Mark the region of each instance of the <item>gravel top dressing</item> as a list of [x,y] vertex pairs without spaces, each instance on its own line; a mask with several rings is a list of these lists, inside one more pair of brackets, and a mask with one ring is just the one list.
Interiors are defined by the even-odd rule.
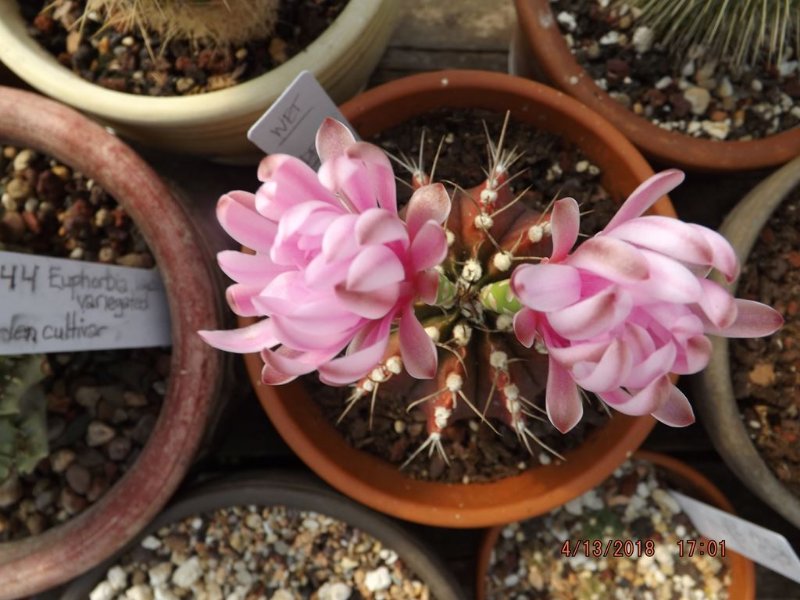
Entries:
[[555,0],[550,5],[567,43],[576,59],[600,88],[606,90],[613,99],[662,128],[701,138],[720,140],[737,140],[756,139],[793,128],[800,124],[800,108],[796,105],[800,94],[800,81],[795,49],[780,64],[770,65],[763,59],[755,68],[745,67],[737,71],[705,55],[703,48],[694,47],[686,60],[675,61],[654,37],[652,30],[637,23],[637,12],[626,5],[602,0]]
[[[98,500],[135,461],[155,425],[166,390],[170,364],[170,349],[145,349],[45,354],[43,368],[48,375],[41,383],[47,399],[47,431],[49,453],[30,474],[12,475],[0,484],[0,543],[37,534],[73,517]],[[112,197],[87,177],[54,160],[32,150],[0,145],[0,249],[133,267],[153,267],[154,260],[134,223]]]
[[[518,149],[524,154],[510,171],[522,173],[510,183],[514,192],[519,193],[531,186],[523,202],[542,211],[553,199],[572,196],[582,205],[582,232],[591,234],[602,229],[616,209],[600,181],[600,171],[578,149],[561,138],[512,119],[506,132],[505,147]],[[444,140],[435,171],[435,178],[451,190],[454,182],[466,189],[481,182],[488,164],[486,130],[496,140],[502,127],[504,115],[483,110],[467,109],[440,109],[413,119],[375,137],[372,141],[394,155],[418,156],[422,131],[426,131],[424,157],[425,167],[429,169],[440,141]],[[417,479],[465,483],[490,481],[517,474],[533,465],[550,463],[559,459],[543,447],[531,442],[531,453],[511,429],[494,419],[493,423],[503,435],[499,435],[475,417],[455,421],[443,430],[442,443],[451,464],[446,465],[439,453],[421,453],[403,469]],[[359,401],[336,426],[353,446],[401,466],[426,440],[425,415],[419,410],[406,410],[415,395],[407,390],[394,391],[390,389],[377,394],[370,428],[370,398]],[[545,419],[531,419],[529,427],[536,437],[559,453],[579,445],[589,433],[607,421],[608,413],[593,398],[585,403],[585,414],[578,426],[567,435],[562,435]],[[309,376],[306,383],[330,420],[335,423],[345,409],[350,388],[328,388],[320,385],[315,376]],[[404,204],[410,196],[410,188],[398,182],[399,203]],[[410,176],[402,167],[394,165],[399,180],[410,181]],[[532,401],[544,408],[544,393]],[[484,399],[478,398],[476,404],[480,407]]]
[[768,303],[783,315],[785,322],[781,330],[769,337],[744,340],[731,340],[731,369],[734,391],[745,425],[761,455],[775,474],[796,496],[800,497],[800,357],[800,192],[796,189],[773,215],[761,233],[743,269],[738,288],[741,297]]
[[493,550],[487,583],[487,598],[494,600],[521,599],[583,600],[598,599],[645,599],[662,600],[727,598],[730,581],[729,567],[721,555],[726,552],[718,544],[704,553],[693,551],[690,541],[702,539],[675,500],[668,494],[657,470],[652,464],[639,461],[628,461],[600,486],[545,516],[505,526]]
[[206,42],[175,39],[163,46],[157,34],[137,29],[126,33],[103,27],[102,15],[90,14],[79,28],[77,21],[85,12],[86,0],[20,0],[22,14],[30,24],[29,31],[59,62],[85,79],[111,90],[153,96],[188,95],[223,89],[259,76],[284,63],[311,43],[329,26],[345,7],[347,0],[293,0],[280,2],[276,28],[272,36],[234,45],[216,45]]
[[397,554],[370,536],[347,524],[321,514],[284,508],[247,506],[222,509],[206,515],[191,517],[162,528],[146,538],[107,572],[105,579],[95,586],[89,600],[111,600],[119,597],[128,600],[174,600],[180,598],[193,598],[210,600],[285,600],[432,599],[428,588],[411,573]]

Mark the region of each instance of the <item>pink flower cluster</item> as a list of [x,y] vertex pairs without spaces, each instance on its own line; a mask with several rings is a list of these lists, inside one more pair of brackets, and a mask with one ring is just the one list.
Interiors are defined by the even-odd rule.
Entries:
[[583,410],[579,387],[597,394],[604,402],[622,412],[633,415],[650,414],[670,426],[686,426],[694,421],[692,409],[683,393],[669,381],[669,373],[690,374],[702,370],[709,361],[711,346],[706,334],[734,337],[757,337],[773,333],[783,323],[779,313],[760,303],[734,298],[725,288],[705,278],[712,267],[717,269],[731,282],[738,274],[738,262],[732,247],[721,235],[704,227],[661,216],[641,216],[657,199],[681,183],[684,174],[672,169],[651,177],[633,192],[604,230],[570,253],[579,233],[579,208],[571,197],[555,203],[551,220],[553,247],[551,257],[539,264],[519,266],[512,275],[512,289],[525,307],[515,315],[514,328],[519,340],[528,347],[539,341],[549,354],[546,406],[549,418],[558,429],[565,433],[580,420]]
[[242,353],[260,351],[264,361],[263,380],[269,384],[280,384],[317,370],[323,382],[334,385],[348,384],[364,376],[380,362],[386,350],[392,325],[398,321],[401,354],[406,372],[417,378],[433,378],[437,367],[436,348],[415,315],[413,304],[416,300],[435,301],[439,275],[433,268],[446,257],[447,243],[443,225],[450,211],[449,197],[441,184],[431,184],[418,189],[410,200],[404,220],[398,215],[393,171],[386,154],[373,145],[357,142],[345,126],[328,118],[318,132],[316,143],[322,163],[318,174],[297,158],[285,155],[270,155],[262,161],[257,175],[263,183],[256,193],[232,192],[219,200],[216,217],[228,234],[255,254],[224,250],[217,258],[222,270],[236,282],[227,291],[228,302],[237,315],[268,317],[241,330],[199,332],[208,343],[223,350]]

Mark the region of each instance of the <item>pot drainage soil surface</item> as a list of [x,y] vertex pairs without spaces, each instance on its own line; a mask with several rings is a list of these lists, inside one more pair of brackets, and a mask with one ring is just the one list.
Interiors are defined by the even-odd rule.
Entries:
[[297,600],[303,598],[319,600],[370,599],[414,599],[427,600],[431,597],[427,586],[415,578],[395,552],[368,535],[342,522],[320,514],[281,507],[262,508],[250,506],[221,509],[206,515],[191,517],[162,528],[146,538],[107,572],[106,579],[98,583],[90,595],[90,600],[110,600],[117,597],[140,598],[180,598]]
[[800,190],[795,189],[772,216],[761,233],[743,269],[738,288],[740,297],[761,301],[775,307],[785,318],[784,327],[771,337],[746,340],[731,340],[731,369],[734,391],[745,425],[762,457],[776,475],[796,496],[800,496],[800,355]]
[[613,99],[662,128],[701,138],[724,140],[756,139],[793,128],[800,124],[800,109],[796,104],[800,94],[797,60],[791,57],[778,65],[769,65],[764,58],[755,68],[744,68],[738,72],[708,57],[697,47],[687,60],[676,61],[637,21],[632,11],[623,3],[618,5],[607,0],[555,0],[550,7],[576,59],[598,86],[607,91]]
[[[582,211],[582,233],[591,234],[601,230],[615,212],[615,206],[601,185],[599,169],[583,157],[579,150],[556,135],[541,131],[528,124],[510,120],[504,146],[525,152],[510,172],[525,171],[511,183],[517,194],[532,185],[524,202],[542,211],[553,199],[572,196],[580,203]],[[488,168],[486,127],[495,142],[502,127],[505,115],[477,109],[439,109],[410,120],[375,137],[372,141],[397,157],[401,152],[412,157],[418,157],[422,131],[426,129],[425,146],[425,166],[428,172],[441,138],[444,142],[435,170],[435,180],[445,182],[456,182],[466,189],[486,179],[483,170]],[[450,465],[446,464],[438,453],[422,453],[404,469],[411,477],[428,480],[463,483],[491,481],[518,474],[533,465],[549,463],[557,459],[531,441],[534,452],[530,453],[513,432],[498,421],[492,422],[503,435],[499,437],[476,417],[454,422],[444,430],[442,440]],[[421,411],[406,412],[410,399],[405,393],[378,393],[370,429],[370,398],[362,399],[336,426],[353,446],[399,465],[403,464],[426,439],[425,416]],[[562,435],[547,421],[531,420],[528,426],[541,441],[561,453],[579,445],[589,433],[606,422],[609,416],[594,398],[584,404],[584,419],[568,435]],[[320,385],[315,376],[308,376],[305,382],[331,422],[335,423],[343,412],[350,388],[330,388]],[[402,184],[397,184],[400,205],[408,200],[411,190]],[[396,175],[403,181],[411,180],[408,171],[396,166]],[[543,394],[533,401],[543,408]]]
[[658,471],[649,462],[634,461],[626,463],[600,486],[545,516],[505,526],[493,550],[487,578],[487,599],[526,598],[533,599],[614,598],[618,600],[649,597],[667,600],[683,598],[727,598],[730,583],[729,568],[720,555],[725,552],[718,546],[703,552],[690,552],[687,540],[702,540],[700,535],[661,482]]
[[86,80],[115,91],[154,96],[188,95],[223,89],[259,76],[282,64],[301,51],[323,33],[344,8],[348,0],[319,0],[281,1],[276,29],[272,36],[229,47],[212,45],[208,42],[173,39],[163,46],[157,35],[151,32],[147,34],[147,45],[142,31],[119,32],[111,28],[103,29],[103,21],[87,18],[81,27],[76,21],[85,11],[86,0],[21,0],[20,5],[31,34],[66,67],[72,70]]
[[[12,475],[0,484],[0,543],[35,535],[75,516],[100,498],[135,461],[155,425],[166,390],[170,364],[170,349],[122,350],[47,354],[45,360],[46,377],[41,384],[46,394],[49,455],[40,461],[32,474]],[[134,223],[112,198],[89,178],[54,160],[33,151],[8,145],[0,147],[0,189],[3,195],[0,210],[0,250],[20,252],[135,267],[152,268],[154,260]]]

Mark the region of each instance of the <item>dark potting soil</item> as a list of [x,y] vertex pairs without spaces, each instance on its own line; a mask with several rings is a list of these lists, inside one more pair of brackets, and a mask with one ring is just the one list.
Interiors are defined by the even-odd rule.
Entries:
[[686,598],[727,598],[731,582],[729,566],[724,558],[728,552],[717,539],[699,551],[701,537],[679,505],[666,490],[674,487],[655,466],[642,461],[632,461],[624,464],[600,486],[546,515],[504,527],[494,547],[486,581],[486,599],[491,600],[520,598],[557,600],[599,598],[631,599],[652,598],[675,600]]
[[551,8],[573,54],[592,79],[616,101],[664,129],[677,131],[695,137],[719,140],[756,139],[800,126],[800,108],[796,105],[800,94],[800,80],[797,61],[792,55],[780,64],[768,64],[765,58],[753,68],[746,67],[737,71],[704,55],[702,49],[695,48],[691,59],[675,60],[663,45],[652,39],[625,4],[598,0],[553,0]]
[[276,28],[272,36],[227,47],[200,40],[196,41],[173,39],[163,46],[158,35],[152,32],[145,34],[138,28],[132,31],[118,31],[103,27],[103,22],[87,19],[82,29],[75,22],[84,13],[86,0],[19,0],[22,13],[28,23],[30,33],[65,66],[87,80],[112,90],[151,96],[189,95],[223,89],[257,77],[279,66],[304,49],[325,31],[346,6],[348,0],[281,0]]
[[[532,186],[524,201],[542,211],[553,199],[572,196],[580,203],[583,211],[581,231],[586,234],[596,233],[610,220],[616,206],[600,183],[600,170],[583,156],[579,150],[558,136],[538,130],[528,124],[510,120],[504,147],[524,151],[523,157],[511,168],[511,172],[524,171],[511,184],[516,194]],[[482,110],[464,109],[440,109],[413,119],[370,139],[397,157],[402,153],[418,158],[422,131],[426,130],[424,159],[427,172],[441,139],[444,143],[435,170],[435,180],[456,182],[467,189],[484,181],[483,169],[488,168],[484,122],[493,140],[497,141],[505,115]],[[532,441],[533,454],[529,452],[512,430],[496,420],[491,421],[501,434],[495,433],[476,416],[456,421],[445,428],[441,439],[450,464],[446,464],[437,452],[422,452],[403,469],[412,477],[445,482],[486,482],[518,474],[529,467],[559,459]],[[428,437],[424,414],[418,410],[407,411],[409,394],[389,392],[378,392],[370,429],[370,398],[361,399],[336,427],[352,445],[401,466]],[[594,430],[609,419],[605,409],[593,398],[584,403],[584,417],[575,429],[563,436],[546,420],[528,420],[529,428],[543,442],[560,453],[577,446]],[[330,420],[335,423],[344,410],[351,388],[329,388],[321,385],[315,376],[308,376],[306,383]],[[399,203],[404,204],[412,191],[402,184],[398,184]],[[395,165],[396,176],[403,181],[410,181],[409,173],[402,167]],[[543,409],[544,394],[532,401]]]
[[[165,395],[170,365],[170,349],[140,349],[46,354],[43,359],[46,378],[40,383],[47,399],[47,432],[50,454],[41,460],[31,474],[13,474],[0,483],[0,543],[38,534],[75,516],[97,501],[136,460],[155,424]],[[29,149],[0,145],[0,250],[28,253],[134,267],[151,268],[155,262],[141,234],[123,209],[102,188],[82,174],[57,161]]]
[[734,392],[746,427],[761,455],[775,474],[796,496],[800,497],[800,257],[800,190],[796,190],[782,204],[767,223],[742,270],[737,295],[769,304],[781,313],[785,320],[784,327],[770,337],[730,341]]

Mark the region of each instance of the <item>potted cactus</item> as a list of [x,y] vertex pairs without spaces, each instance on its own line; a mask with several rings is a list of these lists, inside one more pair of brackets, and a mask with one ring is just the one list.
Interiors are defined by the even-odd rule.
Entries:
[[302,70],[311,70],[333,97],[341,102],[362,87],[387,44],[398,6],[396,0],[361,0],[313,2],[174,0],[168,1],[99,0],[48,3],[6,0],[0,4],[0,59],[30,85],[92,115],[126,136],[167,150],[231,160],[254,158],[255,149],[243,134]]
[[[534,211],[510,191],[512,155],[504,151],[502,137],[492,145],[486,181],[472,190],[457,189],[452,195],[422,171],[412,174],[414,193],[399,213],[390,159],[376,146],[356,141],[344,126],[328,120],[317,134],[317,148],[323,163],[318,174],[295,158],[273,154],[262,162],[258,175],[264,183],[256,195],[236,191],[220,199],[217,218],[228,233],[256,254],[220,253],[220,267],[237,282],[228,289],[228,302],[239,316],[269,316],[237,331],[202,332],[215,347],[248,354],[248,369],[265,384],[276,387],[315,370],[328,386],[351,385],[346,402],[378,402],[385,391],[400,396],[410,410],[421,411],[429,434],[407,461],[424,452],[446,454],[441,444],[453,422],[475,414],[486,427],[502,421],[529,449],[538,443],[529,423],[541,413],[564,434],[581,420],[584,405],[579,386],[633,419],[618,415],[563,461],[491,483],[453,485],[414,480],[374,459],[357,459],[328,441],[317,416],[298,396],[278,400],[281,388],[256,386],[267,410],[298,453],[334,485],[369,505],[398,516],[427,523],[470,526],[506,521],[515,514],[535,514],[573,497],[610,472],[653,426],[649,414],[670,425],[683,426],[693,421],[692,407],[671,381],[669,372],[688,373],[701,369],[708,357],[707,332],[725,334],[735,323],[741,335],[759,335],[778,326],[781,318],[766,306],[738,302],[682,265],[684,261],[699,273],[713,267],[734,278],[737,264],[728,243],[712,231],[659,216],[639,217],[683,178],[674,170],[651,177],[637,188],[601,232],[572,250],[579,233],[580,211],[575,199],[559,198],[546,213]],[[521,107],[550,129],[586,139],[585,115],[603,129],[605,122],[540,86],[500,75],[448,72],[413,78],[401,93],[418,104],[394,113],[388,86],[371,92],[377,115],[398,118],[461,98],[480,74],[482,85],[501,91],[482,105],[504,100],[513,112]],[[360,113],[370,102],[349,108],[358,128]],[[624,179],[626,168],[604,161]],[[429,97],[422,101],[417,86],[428,89]],[[595,137],[597,153],[608,148]],[[613,132],[604,141],[619,143]]]
[[645,0],[567,2],[542,0],[516,0],[519,28],[514,47],[516,72],[542,78],[606,116],[642,151],[662,163],[700,171],[739,171],[780,165],[800,153],[800,114],[794,108],[798,94],[797,43],[798,3],[775,0],[728,2],[724,0],[700,0],[674,3]]

